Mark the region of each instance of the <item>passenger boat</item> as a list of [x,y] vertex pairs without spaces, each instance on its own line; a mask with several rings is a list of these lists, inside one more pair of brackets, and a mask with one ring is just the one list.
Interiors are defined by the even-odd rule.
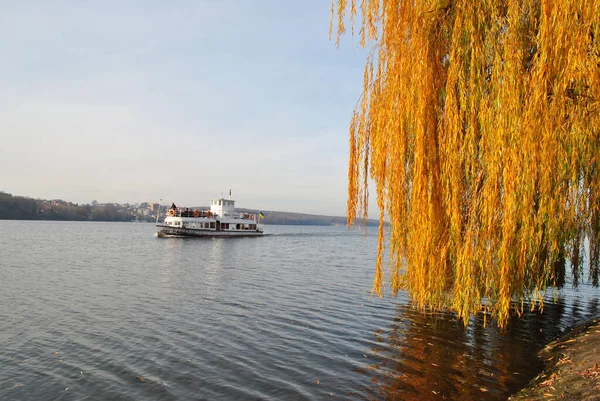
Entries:
[[238,237],[259,236],[263,235],[263,225],[259,220],[264,216],[262,212],[256,213],[240,213],[235,211],[235,202],[230,195],[229,199],[221,198],[211,200],[210,210],[204,210],[184,208],[179,208],[173,203],[169,209],[163,223],[156,223],[157,236],[161,237],[176,236],[219,237]]

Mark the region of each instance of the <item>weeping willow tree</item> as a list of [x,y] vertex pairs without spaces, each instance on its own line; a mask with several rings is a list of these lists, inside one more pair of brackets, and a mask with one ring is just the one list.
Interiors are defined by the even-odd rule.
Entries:
[[[417,307],[453,310],[466,321],[473,312],[488,311],[502,327],[513,310],[522,311],[524,300],[542,308],[545,289],[558,285],[567,259],[575,282],[586,278],[583,269],[584,249],[589,249],[589,279],[598,286],[600,245],[600,0],[361,0],[333,0],[331,22],[337,22],[337,41],[345,32],[348,21],[363,46],[374,45],[364,70],[364,88],[350,125],[348,224],[367,217],[369,183],[375,187],[380,222],[374,291],[380,294],[384,285],[384,246],[388,245],[390,283],[393,293],[406,288]],[[390,219],[390,230],[384,230],[384,218]]]

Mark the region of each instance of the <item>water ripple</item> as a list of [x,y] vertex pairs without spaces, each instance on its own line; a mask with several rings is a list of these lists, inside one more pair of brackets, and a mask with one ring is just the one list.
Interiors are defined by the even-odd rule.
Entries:
[[0,274],[0,400],[239,400],[390,399],[417,400],[439,399],[503,400],[537,373],[536,350],[570,324],[599,312],[598,301],[584,285],[580,291],[563,290],[556,305],[547,305],[544,314],[528,313],[523,319],[512,321],[505,332],[491,326],[483,328],[481,320],[475,318],[467,330],[450,314],[422,315],[411,309],[402,293],[398,298],[379,298],[369,296],[376,248],[376,235],[364,236],[364,230],[349,231],[344,227],[267,227],[271,233],[262,238],[200,240],[179,238],[156,239],[151,224],[131,224],[0,221],[0,252],[3,256]]

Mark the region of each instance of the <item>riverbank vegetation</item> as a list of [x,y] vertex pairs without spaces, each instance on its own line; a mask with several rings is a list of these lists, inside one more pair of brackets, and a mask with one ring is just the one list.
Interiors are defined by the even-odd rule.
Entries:
[[[568,259],[575,284],[583,278],[584,242],[589,241],[589,269],[587,277],[598,286],[600,255],[600,1],[565,0],[561,1],[524,0],[476,1],[442,0],[419,1],[333,0],[332,23],[337,21],[337,41],[346,31],[347,22],[360,38],[361,45],[374,44],[364,70],[364,88],[350,125],[350,145],[348,223],[367,217],[369,180],[374,182],[380,214],[379,244],[374,291],[380,295],[384,284],[383,254],[387,235],[389,243],[391,291],[408,290],[416,305],[422,308],[447,308],[456,312],[467,322],[470,314],[484,311],[505,326],[511,311],[522,312],[523,299],[542,307],[545,290],[560,283]],[[386,235],[383,219],[386,214],[392,227]]]
[[[94,200],[91,204],[78,204],[58,199],[51,200],[35,199],[20,196],[16,196],[0,191],[0,219],[37,220],[99,221],[132,221],[155,222],[159,204],[146,202],[134,204],[124,204],[112,203],[100,204]],[[262,223],[278,225],[309,225],[322,226],[345,225],[346,217],[277,211],[264,211],[265,217]],[[257,210],[240,208],[239,212],[257,213]],[[367,224],[375,226],[379,223],[375,220],[369,220]],[[208,205],[196,207],[201,210],[209,209]],[[162,206],[161,213],[163,218],[166,206]]]
[[58,220],[81,221],[135,221],[137,216],[136,211],[127,205],[111,204],[99,204],[96,202],[82,205],[58,199],[50,200],[35,199],[19,196],[14,196],[4,192],[0,192],[0,219],[37,220]]

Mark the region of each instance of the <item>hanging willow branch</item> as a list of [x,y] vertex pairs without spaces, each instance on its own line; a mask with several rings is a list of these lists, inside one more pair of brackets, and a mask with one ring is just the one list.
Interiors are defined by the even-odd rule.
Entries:
[[[505,325],[512,306],[527,299],[542,307],[545,288],[559,285],[562,279],[561,260],[570,259],[574,280],[581,280],[584,239],[589,239],[589,277],[598,285],[600,246],[600,0],[416,0],[365,0],[357,7],[355,0],[333,0],[332,21],[337,21],[338,40],[345,31],[345,18],[360,27],[360,44],[376,43],[365,67],[363,94],[350,125],[348,224],[367,214],[368,176],[375,184],[380,215],[379,248],[374,288],[380,294],[383,286],[383,245],[389,242],[392,291],[407,289],[418,307],[450,308],[466,321],[471,314],[487,309],[500,325]],[[386,243],[383,216],[388,215],[391,226]]]

